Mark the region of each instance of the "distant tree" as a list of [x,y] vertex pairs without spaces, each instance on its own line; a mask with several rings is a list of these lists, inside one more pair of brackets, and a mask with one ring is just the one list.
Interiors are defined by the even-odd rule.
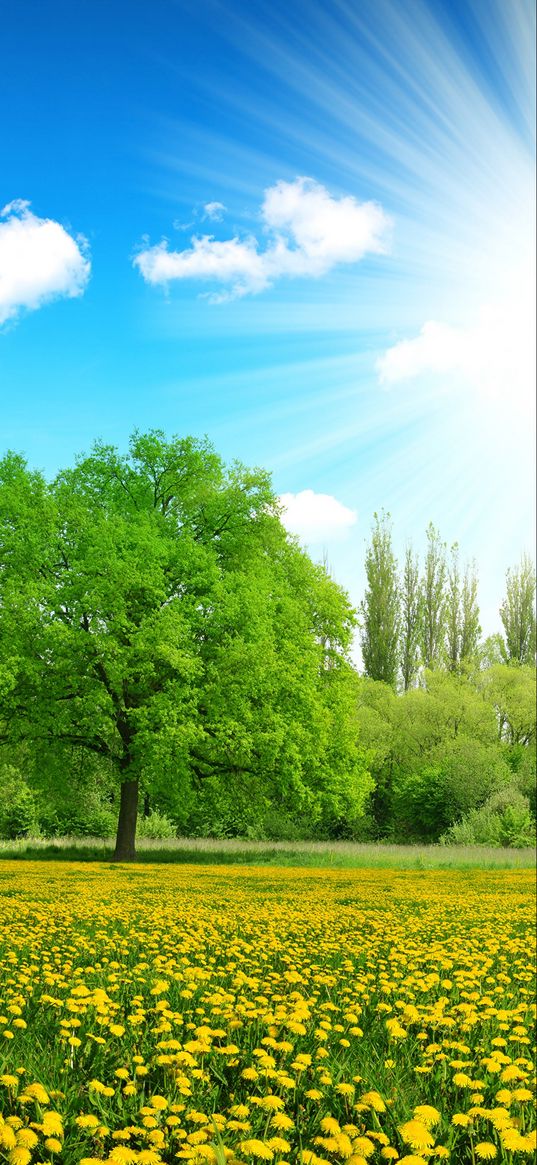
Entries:
[[450,560],[447,570],[446,609],[446,659],[448,670],[456,671],[463,662],[468,662],[476,656],[480,632],[479,613],[477,602],[477,577],[475,564],[468,564],[462,577],[459,562],[459,549],[456,542],[452,547]]
[[420,587],[418,558],[409,545],[405,553],[403,573],[400,591],[401,599],[400,665],[404,692],[408,690],[413,684],[419,671],[419,647],[422,634],[422,597]]
[[458,543],[454,543],[451,549],[451,557],[447,573],[447,590],[445,607],[446,629],[446,658],[448,669],[454,672],[458,668],[461,656],[461,586]]
[[446,547],[434,525],[430,523],[427,529],[427,549],[421,586],[422,596],[422,630],[421,648],[424,667],[429,668],[438,666],[443,662],[446,621],[446,582],[447,576]]
[[346,596],[286,535],[267,473],[235,465],[227,470],[208,442],[191,438],[166,440],[162,433],[134,434],[127,456],[102,444],[49,484],[13,453],[0,462],[0,708],[3,740],[41,752],[59,788],[69,781],[73,749],[96,756],[117,792],[119,807],[115,857],[133,859],[139,798],[143,789],[187,815],[203,782],[212,781],[255,802],[258,795],[314,819],[357,813],[371,784],[356,738],[354,712],[354,673],[347,658],[354,618]]
[[528,663],[535,664],[536,646],[536,618],[535,605],[536,583],[535,568],[528,555],[524,554],[517,568],[507,571],[506,580],[506,595],[500,608],[500,616],[504,628],[503,655],[506,662],[523,664]]
[[397,563],[392,546],[390,515],[384,514],[380,516],[375,513],[371,541],[367,551],[365,564],[367,587],[364,598],[360,606],[361,647],[365,674],[372,679],[384,682],[395,688],[397,680],[400,617]]
[[466,566],[462,584],[461,601],[460,661],[465,662],[470,661],[476,657],[478,650],[481,631],[477,593],[478,595],[478,581],[475,563],[473,562]]

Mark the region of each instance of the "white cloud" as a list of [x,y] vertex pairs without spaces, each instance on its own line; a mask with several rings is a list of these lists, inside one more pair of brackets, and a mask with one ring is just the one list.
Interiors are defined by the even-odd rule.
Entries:
[[[334,198],[323,186],[308,178],[298,178],[293,182],[280,181],[266,191],[261,209],[261,218],[267,242],[264,248],[251,236],[242,240],[237,237],[221,242],[210,235],[191,238],[191,248],[181,251],[170,251],[166,241],[144,250],[135,257],[134,262],[147,282],[161,285],[180,279],[210,280],[226,285],[226,291],[208,296],[214,302],[260,292],[284,276],[316,277],[325,274],[338,264],[358,262],[366,253],[383,253],[387,250],[390,221],[380,206],[373,202],[359,203],[352,197]],[[211,202],[204,208],[219,206]]]
[[375,363],[381,384],[389,385],[417,377],[425,372],[446,373],[460,367],[464,362],[466,338],[463,332],[442,323],[431,321],[424,324],[418,336],[400,341],[386,351]]
[[216,201],[205,203],[203,209],[204,213],[204,217],[216,221],[221,221],[226,208],[223,203]]
[[38,217],[31,212],[29,202],[17,200],[7,205],[0,213],[0,251],[0,324],[16,317],[21,310],[35,310],[50,299],[57,297],[75,297],[82,294],[88,281],[91,267],[85,240],[81,238],[75,239],[58,222]]
[[149,284],[165,284],[177,279],[194,278],[228,284],[231,288],[229,294],[237,297],[248,292],[261,290],[267,286],[267,278],[263,268],[262,258],[257,252],[255,239],[241,241],[237,237],[220,243],[210,236],[192,239],[192,248],[179,252],[170,252],[165,242],[140,253],[133,261]]
[[282,509],[282,522],[289,532],[297,535],[306,543],[317,543],[340,540],[356,522],[357,518],[356,512],[348,508],[331,495],[319,493],[308,489],[295,493],[283,493],[279,499]]
[[534,399],[535,371],[535,289],[532,273],[526,271],[510,280],[501,299],[483,306],[467,327],[453,327],[445,323],[430,321],[424,324],[417,336],[399,342],[387,350],[375,363],[381,385],[388,386],[414,379],[425,374],[452,376],[490,399],[508,399],[511,409],[515,403],[525,407]]

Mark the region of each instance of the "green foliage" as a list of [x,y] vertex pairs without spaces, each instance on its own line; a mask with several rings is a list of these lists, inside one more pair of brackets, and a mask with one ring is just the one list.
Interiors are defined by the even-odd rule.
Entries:
[[535,820],[532,816],[528,799],[522,795],[513,783],[493,795],[480,808],[471,810],[458,821],[454,823],[441,839],[443,844],[468,845],[479,844],[499,847],[524,848],[535,845]]
[[536,618],[535,605],[536,583],[535,569],[529,557],[524,553],[517,568],[507,571],[506,580],[506,595],[500,608],[500,615],[504,629],[504,638],[502,642],[502,655],[506,662],[535,665],[536,649]]
[[240,822],[244,805],[276,806],[285,817],[306,815],[313,825],[359,815],[371,783],[354,729],[355,675],[347,658],[355,618],[344,593],[285,533],[268,475],[236,465],[226,469],[208,442],[191,438],[166,440],[160,432],[133,436],[127,456],[102,443],[49,485],[13,454],[0,463],[0,530],[4,567],[1,577],[0,642],[4,736],[14,748],[23,744],[31,758],[31,780],[51,809],[47,830],[89,831],[93,800],[108,812],[119,805],[118,856],[132,856],[138,787],[146,789],[157,807],[180,826],[195,819],[194,807],[208,781]]
[[419,649],[423,631],[423,608],[419,577],[419,565],[417,556],[409,545],[406,550],[401,584],[400,589],[401,605],[400,665],[403,687],[406,692],[413,684],[418,674],[420,657]]
[[422,600],[422,615],[421,630],[422,634],[421,651],[424,666],[429,669],[443,662],[447,615],[446,582],[447,578],[446,545],[441,539],[438,531],[431,522],[427,530],[427,547],[424,570],[421,586]]
[[25,782],[21,773],[16,767],[7,763],[0,763],[0,838],[11,840],[29,835],[36,836],[38,831],[36,807],[35,801],[32,791]]
[[361,644],[365,674],[372,679],[384,682],[395,688],[398,673],[400,616],[397,564],[392,546],[391,525],[387,514],[375,515],[370,546],[367,551],[365,565],[367,580],[367,589],[361,607]]
[[[455,673],[435,669],[424,673],[422,685],[396,697],[385,685],[364,679],[360,681],[357,711],[358,728],[376,786],[370,801],[379,836],[405,840],[435,841],[459,819],[480,808],[490,797],[515,781],[520,792],[526,796],[535,766],[534,730],[531,726],[531,714],[535,719],[535,707],[524,703],[522,693],[534,684],[535,678],[516,669],[521,686],[507,687],[513,703],[509,705],[511,718],[525,725],[524,745],[508,745],[499,729],[497,679],[465,669]],[[499,666],[510,673],[513,669]]]
[[175,823],[168,817],[164,814],[155,809],[147,816],[140,816],[138,823],[138,837],[153,840],[168,840],[177,836],[177,831]]

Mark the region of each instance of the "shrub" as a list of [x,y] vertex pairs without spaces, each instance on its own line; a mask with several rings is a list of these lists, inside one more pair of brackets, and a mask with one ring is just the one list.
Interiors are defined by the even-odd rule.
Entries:
[[37,825],[35,801],[32,793],[18,769],[8,764],[3,764],[0,769],[0,838],[11,840],[37,833]]
[[167,840],[175,837],[177,833],[176,827],[173,821],[164,814],[154,810],[147,817],[141,816],[138,819],[137,836],[142,839],[163,840]]
[[535,822],[531,814],[529,801],[514,784],[510,784],[490,796],[481,808],[472,810],[452,826],[440,839],[442,844],[472,845],[476,844],[500,847],[523,848],[535,845]]

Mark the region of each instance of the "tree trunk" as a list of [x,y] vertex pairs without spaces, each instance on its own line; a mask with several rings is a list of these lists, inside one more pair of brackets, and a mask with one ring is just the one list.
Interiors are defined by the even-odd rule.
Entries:
[[121,784],[120,793],[120,807],[117,830],[115,850],[113,856],[113,861],[132,861],[136,859],[135,846],[136,830],[138,807],[138,780],[126,780]]

